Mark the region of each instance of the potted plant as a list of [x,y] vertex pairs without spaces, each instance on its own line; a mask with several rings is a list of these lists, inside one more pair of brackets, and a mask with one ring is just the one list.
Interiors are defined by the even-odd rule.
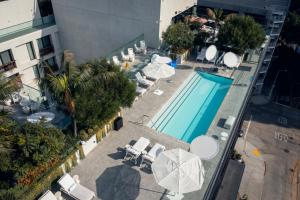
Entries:
[[163,41],[168,45],[171,47],[171,53],[172,53],[176,55],[176,60],[178,64],[182,64],[186,59],[188,55],[189,49],[192,47],[194,39],[194,34],[193,32],[188,25],[183,23],[184,22],[177,22],[179,23],[172,24],[167,28],[166,32],[163,33]]

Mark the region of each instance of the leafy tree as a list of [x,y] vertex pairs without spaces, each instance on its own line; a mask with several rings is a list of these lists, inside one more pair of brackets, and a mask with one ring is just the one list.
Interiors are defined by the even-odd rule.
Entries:
[[[75,61],[74,54],[67,50],[63,54],[62,62],[59,74],[50,73],[46,75],[46,76],[42,81],[42,85],[49,89],[54,96],[58,102],[64,102],[67,109],[73,120],[74,136],[77,137],[77,124],[75,116],[76,116],[76,108],[74,98],[74,93],[77,89],[82,87],[86,87],[85,83],[90,77],[90,72],[89,68],[85,68],[80,70],[76,67]],[[51,73],[51,69],[49,66],[48,69]]]
[[209,36],[209,33],[205,32],[203,32],[199,31],[201,32],[197,33],[194,39],[194,43],[192,43],[196,46],[204,46],[205,44],[205,42]]
[[45,129],[45,124],[37,124],[27,123],[22,126],[21,133],[17,135],[17,148],[20,158],[26,161],[35,165],[46,162],[54,158],[57,158],[61,150],[63,149],[65,140],[64,139],[64,135],[59,129],[50,127]]
[[186,50],[192,47],[194,38],[194,34],[193,33],[187,24],[181,23],[183,22],[179,22],[175,24],[171,24],[163,34],[163,39],[166,44],[170,45],[173,53],[177,53],[178,54],[182,53]]
[[88,87],[79,89],[76,93],[75,97],[75,101],[77,106],[76,118],[77,118],[81,128],[87,128],[92,127],[110,118],[114,115],[119,111],[120,107],[127,107],[131,106],[134,100],[135,96],[135,84],[129,81],[125,74],[119,70],[119,68],[113,65],[109,64],[104,60],[99,61],[95,60],[86,63],[78,68],[82,68],[86,65],[89,65],[91,72],[91,77],[87,84]]
[[300,44],[300,15],[295,12],[290,12],[285,22],[281,36],[287,43],[293,43]]
[[262,45],[265,39],[265,33],[261,25],[255,22],[253,18],[249,16],[239,15],[235,15],[228,19],[225,23],[220,29],[218,36],[218,43],[219,47],[224,48],[231,48],[232,51],[238,54],[242,54],[248,49],[253,49],[257,48]]

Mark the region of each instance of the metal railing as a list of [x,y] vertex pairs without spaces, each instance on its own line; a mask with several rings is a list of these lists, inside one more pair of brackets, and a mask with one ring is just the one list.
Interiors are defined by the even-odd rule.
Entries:
[[8,71],[12,69],[16,68],[16,64],[15,61],[11,61],[11,62],[0,66],[0,73],[3,72]]
[[139,47],[140,43],[138,43],[142,40],[144,40],[144,34],[142,34],[138,36],[137,37],[130,41],[118,48],[110,52],[106,57],[108,60],[111,60],[113,56],[118,56],[119,58],[121,51],[125,51],[123,52],[127,53],[127,49],[130,48],[134,48],[134,44],[137,44]]
[[45,17],[44,17],[25,22],[12,26],[6,28],[0,29],[0,37],[2,37],[19,32],[25,30],[32,28],[37,28],[48,25],[53,25],[55,24],[55,20],[54,15],[50,15]]

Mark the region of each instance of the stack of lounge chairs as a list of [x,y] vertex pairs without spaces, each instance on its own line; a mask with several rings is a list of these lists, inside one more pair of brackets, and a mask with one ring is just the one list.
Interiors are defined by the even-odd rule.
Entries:
[[140,167],[147,165],[151,166],[151,165],[155,160],[158,155],[166,149],[165,146],[161,145],[162,144],[156,143],[147,153],[146,149],[150,144],[150,140],[143,137],[140,137],[134,145],[129,145],[128,143],[125,147],[125,151],[126,151],[124,158],[125,159],[130,156],[130,160],[134,160],[134,163],[137,164],[137,160],[141,155],[142,159],[140,165]]

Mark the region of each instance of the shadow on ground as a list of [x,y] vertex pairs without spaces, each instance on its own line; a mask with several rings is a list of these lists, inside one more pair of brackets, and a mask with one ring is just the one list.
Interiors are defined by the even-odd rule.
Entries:
[[97,178],[96,183],[97,196],[103,200],[135,200],[139,194],[141,177],[140,172],[134,169],[127,165],[121,165],[109,168],[108,168]]

